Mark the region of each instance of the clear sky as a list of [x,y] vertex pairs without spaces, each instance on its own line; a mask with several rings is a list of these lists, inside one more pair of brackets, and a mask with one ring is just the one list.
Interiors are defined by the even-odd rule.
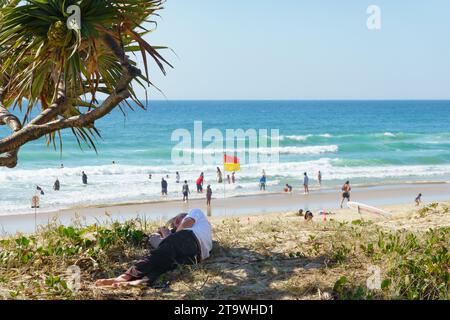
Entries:
[[[176,52],[178,57],[169,52],[164,54],[176,67],[165,77],[159,76],[157,70],[152,66],[153,80],[169,100],[182,99],[450,99],[450,1],[446,0],[278,0],[167,0],[156,33],[146,38],[154,45],[168,45]],[[381,9],[381,31],[368,30],[366,23],[369,16],[366,12],[369,5],[378,5]],[[150,99],[165,99],[162,95],[152,90]]]

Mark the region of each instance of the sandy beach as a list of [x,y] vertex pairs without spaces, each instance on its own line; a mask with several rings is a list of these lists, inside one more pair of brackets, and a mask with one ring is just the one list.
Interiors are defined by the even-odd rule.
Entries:
[[[415,288],[423,288],[432,275],[437,282],[439,275],[425,273],[424,277],[418,274],[432,265],[437,268],[434,258],[448,243],[448,230],[450,226],[449,203],[442,202],[438,205],[424,205],[417,207],[413,204],[381,206],[393,215],[389,218],[378,216],[362,216],[350,209],[339,209],[325,219],[316,214],[312,222],[307,222],[295,212],[285,211],[224,217],[218,216],[210,217],[213,228],[214,247],[210,259],[193,267],[179,268],[163,277],[168,284],[167,289],[149,288],[99,288],[94,286],[95,279],[116,276],[129,267],[132,262],[144,254],[145,248],[134,246],[119,238],[116,244],[101,250],[93,258],[87,255],[89,248],[80,248],[81,252],[67,257],[55,253],[50,257],[38,253],[34,247],[45,241],[49,247],[73,248],[73,239],[62,236],[57,223],[33,235],[33,241],[30,247],[36,254],[31,265],[13,259],[12,268],[5,268],[0,273],[7,282],[2,285],[3,293],[8,299],[12,291],[16,298],[47,299],[155,299],[266,299],[299,300],[371,299],[449,299],[445,287],[437,291],[437,284],[417,292]],[[66,278],[66,270],[72,264],[81,268],[81,291],[73,292],[62,289],[57,284],[50,288],[43,279],[48,279],[48,274]],[[390,283],[388,288],[371,293],[364,289],[368,278],[372,275],[371,268],[379,268],[382,278]],[[3,242],[1,249],[10,253],[23,252],[15,244],[28,239],[18,235],[15,241]],[[144,229],[147,233],[156,228],[158,221],[150,222],[144,226],[141,219],[135,224],[128,224],[134,230]],[[403,266],[405,259],[415,264],[416,274]],[[414,287],[403,282],[405,274],[414,278]],[[448,265],[444,259],[438,268],[444,273]],[[94,227],[106,231],[114,233],[109,225]],[[372,191],[361,192],[367,197],[376,195]],[[81,230],[93,230],[91,226],[86,229],[71,229],[77,232]],[[115,224],[116,229],[127,224]],[[428,243],[434,243],[431,249],[427,249]],[[34,284],[20,287],[25,282]],[[36,286],[41,289],[36,293]]]
[[[155,202],[130,203],[124,204],[75,208],[51,212],[41,212],[37,209],[36,220],[37,225],[44,225],[56,221],[66,225],[74,221],[80,221],[84,224],[101,223],[113,221],[124,221],[138,217],[154,221],[165,221],[172,216],[180,212],[186,212],[193,208],[201,208],[211,217],[237,216],[259,214],[266,214],[276,212],[298,211],[299,209],[315,211],[321,210],[332,211],[338,210],[342,193],[338,190],[325,189],[312,191],[309,195],[305,195],[296,190],[291,194],[275,193],[264,193],[255,195],[217,199],[213,199],[212,207],[208,208],[204,199],[193,199],[187,203],[171,200]],[[352,193],[352,200],[374,206],[412,205],[417,194],[422,193],[424,204],[440,201],[446,201],[450,199],[450,184],[444,183],[424,183],[420,184],[408,184],[381,186],[371,186],[355,188]],[[0,229],[3,234],[14,234],[18,232],[33,232],[35,227],[35,219],[34,214],[17,214],[13,215],[0,215]]]

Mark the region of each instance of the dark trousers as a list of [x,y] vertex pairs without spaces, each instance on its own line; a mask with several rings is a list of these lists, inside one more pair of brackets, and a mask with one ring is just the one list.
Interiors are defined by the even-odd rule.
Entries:
[[162,241],[157,249],[153,250],[141,260],[137,262],[134,266],[129,269],[126,273],[136,279],[145,279],[148,285],[152,285],[160,276],[166,272],[173,270],[179,265],[190,265],[199,262],[200,250],[195,234],[190,230],[183,230],[172,234]]

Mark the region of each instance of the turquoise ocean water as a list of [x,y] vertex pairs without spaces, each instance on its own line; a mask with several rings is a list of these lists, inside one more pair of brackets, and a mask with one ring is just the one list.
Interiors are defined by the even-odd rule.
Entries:
[[[280,134],[278,141],[279,163],[264,163],[243,164],[242,171],[237,174],[237,184],[227,186],[227,196],[258,193],[258,178],[264,168],[268,176],[268,191],[278,192],[286,182],[300,190],[303,172],[307,171],[314,187],[318,170],[322,170],[324,187],[337,188],[347,179],[357,185],[450,180],[450,101],[156,101],[148,103],[149,110],[128,111],[126,119],[118,110],[97,123],[103,138],[98,140],[98,154],[84,146],[82,151],[69,131],[63,134],[63,152],[46,147],[45,140],[34,141],[21,149],[19,164],[15,169],[0,168],[0,214],[30,212],[30,198],[35,194],[35,185],[41,186],[46,194],[41,198],[42,209],[53,210],[75,206],[139,201],[160,200],[160,177],[169,175],[169,199],[180,197],[181,186],[175,183],[175,172],[179,171],[183,180],[187,178],[193,191],[195,180],[201,171],[205,172],[207,183],[211,183],[216,196],[223,196],[223,187],[215,182],[215,165],[189,164],[174,164],[171,159],[172,149],[179,143],[170,139],[175,129],[188,129],[193,135],[194,121],[202,121],[204,131],[215,127],[225,134],[225,129],[278,129]],[[89,183],[86,187],[81,184],[81,174],[83,170],[89,175]],[[51,190],[56,177],[61,181],[61,192]],[[0,134],[6,134],[6,128],[0,127]],[[204,142],[204,148],[210,143]]]

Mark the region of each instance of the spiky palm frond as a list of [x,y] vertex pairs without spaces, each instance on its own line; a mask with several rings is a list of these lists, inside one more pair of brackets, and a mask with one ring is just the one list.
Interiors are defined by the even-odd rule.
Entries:
[[[158,52],[158,50],[143,39],[143,35],[151,31],[144,27],[149,23],[155,23],[153,19],[162,7],[163,0],[42,0],[17,1],[13,0],[0,0],[0,74],[5,75],[0,81],[4,91],[1,101],[6,107],[17,106],[22,109],[26,105],[24,123],[33,110],[39,107],[44,110],[57,100],[62,91],[66,100],[70,100],[70,105],[57,117],[70,117],[84,112],[86,104],[95,107],[96,97],[99,92],[110,94],[114,91],[122,76],[122,52],[136,52],[142,56],[145,65],[146,75],[138,83],[151,84],[148,73],[147,55],[151,56],[164,74],[166,65],[170,65]],[[67,24],[70,14],[66,9],[73,5],[78,5],[81,13],[81,26],[77,29],[69,29]],[[77,137],[84,140],[94,128],[79,128]],[[143,107],[138,100],[130,83],[131,98]],[[128,59],[132,65],[137,63]]]

